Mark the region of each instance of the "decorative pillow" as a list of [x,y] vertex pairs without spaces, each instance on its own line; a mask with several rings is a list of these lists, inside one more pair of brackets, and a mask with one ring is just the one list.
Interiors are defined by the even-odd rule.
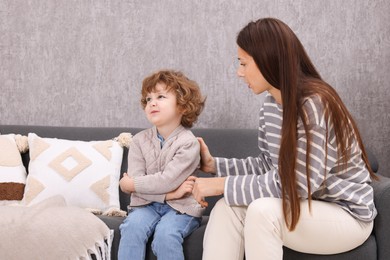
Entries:
[[22,200],[26,181],[26,170],[22,162],[21,156],[15,139],[16,137],[20,137],[20,135],[8,134],[6,135],[0,135],[0,205],[11,204]]
[[123,147],[115,140],[85,142],[52,138],[42,138],[33,133],[29,133],[28,138],[30,153],[29,173],[27,179],[23,202],[30,205],[40,202],[47,198],[62,194],[68,205],[76,206],[88,209],[95,212],[103,212],[108,210],[120,212],[119,195],[119,182],[123,151]]

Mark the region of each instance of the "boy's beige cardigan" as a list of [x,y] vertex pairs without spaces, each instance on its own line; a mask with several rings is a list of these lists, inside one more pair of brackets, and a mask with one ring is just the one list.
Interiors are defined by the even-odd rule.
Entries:
[[144,130],[135,135],[129,148],[128,163],[128,175],[134,178],[134,183],[136,192],[131,194],[130,208],[149,204],[153,202],[166,203],[179,212],[183,213],[196,217],[200,217],[204,210],[191,195],[180,199],[165,201],[166,194],[178,188],[189,176],[194,174],[199,165],[200,159],[200,146],[196,138],[191,131],[180,125],[166,140],[162,148],[159,140],[157,136],[157,131],[156,127]]

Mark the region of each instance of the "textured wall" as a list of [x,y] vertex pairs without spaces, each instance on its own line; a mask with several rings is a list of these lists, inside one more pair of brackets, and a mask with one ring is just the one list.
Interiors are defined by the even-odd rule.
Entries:
[[388,137],[390,131],[389,108],[389,92],[390,72],[390,2],[386,0],[311,0],[260,1],[256,0],[236,1],[218,0],[210,1],[148,0],[138,1],[94,0],[41,0],[0,0],[0,116],[1,124],[24,124],[80,126],[148,126],[139,104],[139,95],[142,78],[160,68],[178,68],[198,82],[208,99],[206,108],[196,127],[209,127],[256,128],[258,111],[263,96],[254,96],[241,81],[236,78],[236,51],[235,38],[238,31],[251,20],[267,16],[277,17],[288,23],[300,38],[323,77],[337,89],[357,121],[366,143],[378,156],[382,170],[390,168],[390,148]]

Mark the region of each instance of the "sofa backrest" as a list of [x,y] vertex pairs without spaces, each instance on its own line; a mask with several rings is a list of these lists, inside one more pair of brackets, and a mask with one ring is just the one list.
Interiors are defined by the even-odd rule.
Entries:
[[[118,136],[120,133],[129,132],[134,135],[144,129],[140,128],[110,127],[69,127],[47,126],[12,125],[0,125],[0,133],[5,134],[11,133],[25,135],[29,133],[34,133],[41,137],[55,138],[73,140],[91,141],[98,140],[108,140]],[[214,156],[243,158],[250,155],[256,156],[258,152],[257,145],[257,133],[255,130],[221,129],[192,129],[195,135],[203,138],[208,145],[211,152]],[[120,191],[120,201],[121,207],[124,211],[129,203],[129,196]],[[122,174],[127,171],[127,160],[128,150],[125,148],[122,162],[121,171]],[[29,162],[29,152],[22,154],[23,162],[27,170]],[[206,213],[207,215],[215,202],[216,198],[211,198],[208,200],[210,206]],[[212,175],[200,173],[201,176],[210,177]]]
[[[203,138],[208,146],[212,155],[217,157],[236,158],[245,158],[249,156],[258,156],[259,152],[257,145],[257,129],[192,129],[195,136]],[[90,141],[99,140],[108,140],[117,137],[120,133],[129,132],[134,135],[143,129],[142,128],[110,127],[68,127],[46,126],[10,125],[0,125],[0,133],[3,134],[11,133],[25,135],[29,133],[35,133],[39,136],[44,137],[74,140]],[[120,191],[120,205],[124,211],[129,203],[129,196]],[[221,197],[211,197],[207,199],[209,206],[206,210],[205,215],[209,215],[210,211],[215,203]],[[378,169],[378,163],[374,155],[368,150],[368,154],[372,168],[376,172]],[[122,174],[127,171],[127,160],[128,150],[125,149],[122,162],[121,171]],[[24,153],[22,157],[26,169],[28,169],[29,157],[29,153]],[[199,177],[212,177],[212,175],[199,172]]]

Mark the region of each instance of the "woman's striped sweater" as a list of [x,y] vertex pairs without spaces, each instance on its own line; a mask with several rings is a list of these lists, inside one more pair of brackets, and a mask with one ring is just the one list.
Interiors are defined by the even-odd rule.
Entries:
[[[308,126],[312,141],[310,145],[311,151],[309,165],[311,192],[312,199],[336,203],[356,218],[366,222],[374,219],[377,213],[373,201],[373,188],[368,184],[372,181],[361,155],[361,150],[357,142],[353,142],[349,148],[352,152],[346,166],[337,156],[337,148],[332,124],[328,123],[328,137],[326,138],[327,133],[323,105],[319,98],[315,96],[306,99],[304,103],[304,110],[308,116],[309,122]],[[283,110],[281,105],[277,104],[274,98],[268,93],[265,98],[263,106],[260,111],[258,142],[260,153],[258,157],[249,157],[245,159],[236,159],[216,158],[217,175],[221,177],[227,176],[224,189],[225,199],[228,205],[248,205],[254,200],[264,197],[272,197],[281,198],[281,186],[278,168],[278,164]],[[303,200],[309,197],[307,186],[306,173],[306,137],[302,121],[299,119],[297,127],[298,131],[297,144],[297,158],[296,171],[299,195]]]

